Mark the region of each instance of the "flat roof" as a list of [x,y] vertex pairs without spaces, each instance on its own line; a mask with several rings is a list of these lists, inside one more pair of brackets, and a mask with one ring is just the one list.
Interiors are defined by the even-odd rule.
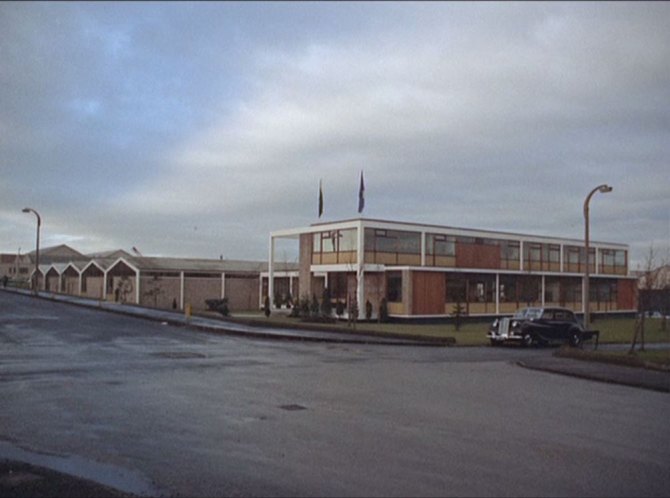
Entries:
[[[326,228],[333,225],[349,225],[353,228],[357,224],[362,223],[364,227],[379,228],[386,228],[402,230],[434,230],[456,235],[476,237],[509,238],[531,241],[535,240],[545,242],[568,243],[583,247],[584,240],[571,238],[530,234],[524,233],[457,227],[447,225],[425,224],[420,223],[367,218],[353,218],[342,220],[336,220],[328,222],[319,222],[311,224],[304,231],[313,233],[322,228]],[[591,240],[589,245],[594,246],[600,245],[625,249],[630,247],[626,244]],[[298,233],[301,229],[277,231],[279,236],[283,233]]]

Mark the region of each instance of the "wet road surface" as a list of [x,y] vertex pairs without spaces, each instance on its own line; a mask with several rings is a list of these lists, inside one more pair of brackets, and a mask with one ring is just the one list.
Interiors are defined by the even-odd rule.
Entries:
[[0,292],[0,457],[42,458],[43,463],[76,462],[67,468],[127,491],[150,495],[223,496],[246,495],[281,496],[642,496],[667,496],[670,491],[670,395],[531,371],[514,365],[520,359],[550,354],[550,350],[523,350],[515,348],[447,348],[309,343],[244,339],[200,332],[8,293]]

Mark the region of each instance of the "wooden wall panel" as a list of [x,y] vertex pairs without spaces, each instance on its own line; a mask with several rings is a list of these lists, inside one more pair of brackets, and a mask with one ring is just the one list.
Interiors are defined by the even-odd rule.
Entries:
[[444,314],[446,283],[445,277],[443,273],[429,272],[413,272],[412,275],[412,315],[435,315]]

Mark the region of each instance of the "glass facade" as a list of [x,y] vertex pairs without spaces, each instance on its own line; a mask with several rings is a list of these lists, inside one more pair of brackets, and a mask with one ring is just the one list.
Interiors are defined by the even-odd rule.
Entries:
[[[443,296],[444,304],[440,314],[450,314],[455,304],[461,303],[468,314],[509,314],[524,306],[563,306],[581,312],[582,300],[582,275],[585,269],[585,251],[578,241],[571,243],[538,238],[530,241],[521,236],[470,236],[466,232],[450,233],[427,227],[416,230],[406,229],[410,226],[380,226],[363,226],[363,264],[384,266],[383,270],[368,268],[364,271],[381,272],[381,283],[373,287],[380,296],[385,296],[397,315],[434,314],[441,305],[435,293]],[[312,264],[343,264],[342,270],[328,270],[328,280],[333,298],[337,299],[356,294],[356,281],[348,281],[358,256],[358,227],[317,232],[312,234]],[[592,277],[591,294],[592,309],[600,311],[632,308],[627,287],[622,292],[616,275],[628,275],[628,255],[625,249],[601,247],[590,247],[590,269]],[[371,292],[365,285],[365,293]]]

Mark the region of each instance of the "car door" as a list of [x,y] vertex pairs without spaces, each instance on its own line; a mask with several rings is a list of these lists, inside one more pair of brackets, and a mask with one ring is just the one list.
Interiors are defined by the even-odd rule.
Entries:
[[544,341],[550,342],[554,340],[554,335],[555,335],[553,330],[554,314],[553,310],[544,310],[539,318],[535,320],[536,334]]
[[574,314],[564,310],[556,310],[555,315],[555,336],[557,341],[566,342],[569,338],[569,333],[575,324]]

